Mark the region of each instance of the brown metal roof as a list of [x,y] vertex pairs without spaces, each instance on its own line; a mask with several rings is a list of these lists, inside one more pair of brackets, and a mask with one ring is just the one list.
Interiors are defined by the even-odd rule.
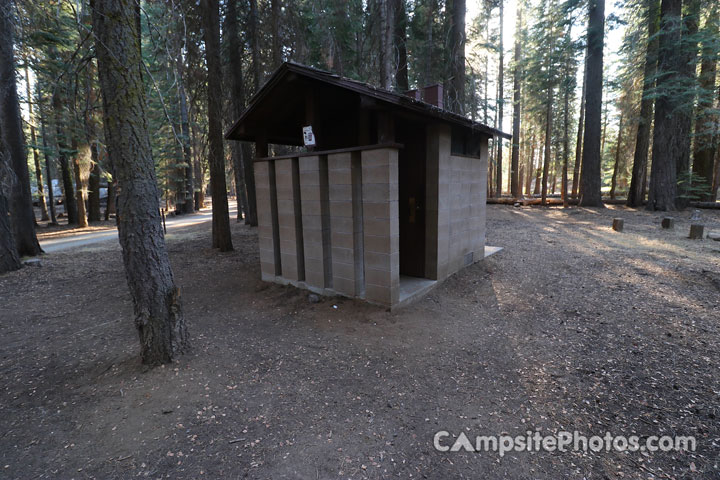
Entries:
[[225,135],[225,139],[232,139],[251,140],[252,139],[236,134],[238,129],[252,112],[257,109],[270,94],[276,85],[289,75],[297,75],[305,78],[351,91],[422,116],[433,118],[491,136],[511,139],[512,135],[472,120],[460,115],[402,94],[389,91],[358,81],[339,76],[330,72],[292,62],[285,62],[278,68],[254,96],[250,100],[249,105]]

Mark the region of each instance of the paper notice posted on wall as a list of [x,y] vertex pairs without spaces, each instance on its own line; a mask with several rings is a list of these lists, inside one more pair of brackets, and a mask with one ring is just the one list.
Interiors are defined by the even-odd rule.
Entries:
[[303,133],[304,145],[307,146],[314,146],[316,145],[315,138],[314,134],[312,130],[312,126],[304,126],[303,129]]

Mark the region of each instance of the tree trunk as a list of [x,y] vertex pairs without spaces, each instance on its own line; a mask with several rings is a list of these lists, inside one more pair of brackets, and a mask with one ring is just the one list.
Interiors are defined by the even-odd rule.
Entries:
[[[679,71],[682,90],[678,92],[683,106],[674,114],[678,117],[678,129],[675,134],[681,142],[680,154],[677,158],[677,174],[679,179],[681,175],[689,176],[690,172],[691,141],[692,133],[692,124],[694,112],[693,106],[695,102],[697,83],[696,73],[698,57],[698,39],[699,21],[701,6],[701,0],[686,0],[682,3],[687,12],[683,16],[683,30],[681,36],[681,59],[683,68]],[[690,201],[689,194],[690,183],[683,183],[678,186],[678,194],[676,198],[676,207],[681,209],[687,207]]]
[[535,142],[534,133],[531,139],[530,154],[528,157],[528,165],[526,169],[526,174],[525,195],[531,196],[532,192],[531,191],[533,174],[534,170]]
[[547,204],[546,200],[547,196],[547,188],[548,172],[551,154],[552,131],[553,119],[553,110],[552,106],[553,98],[553,93],[552,88],[549,88],[547,93],[546,116],[546,123],[544,152],[544,156],[542,172],[541,201],[541,205],[545,206]]
[[407,13],[405,0],[394,0],[394,10],[395,14],[394,31],[395,43],[397,47],[398,56],[396,78],[397,89],[401,92],[409,91],[407,52],[407,36],[406,32],[407,26]]
[[[715,136],[716,126],[720,118],[713,108],[716,75],[717,71],[717,59],[715,50],[718,44],[718,26],[720,7],[714,2],[705,20],[703,50],[699,83],[699,95],[695,126],[695,142],[693,168],[693,174],[704,180],[708,186],[713,186],[713,162],[717,147]],[[716,197],[709,193],[701,197],[700,201],[714,201]]]
[[38,107],[41,129],[41,134],[43,145],[44,156],[48,187],[48,195],[50,215],[50,220],[52,225],[58,225],[56,214],[54,195],[52,180],[51,159],[49,153],[50,152],[47,140],[47,136],[44,112],[42,99],[38,97]]
[[[249,14],[248,31],[249,41],[251,52],[253,85],[253,94],[258,91],[260,84],[260,71],[261,67],[260,62],[259,39],[257,0],[249,0],[250,11]],[[206,12],[203,12],[203,16],[206,17]]]
[[[234,118],[238,118],[244,109],[246,91],[242,68],[242,59],[244,48],[237,22],[237,7],[238,0],[229,0],[227,8],[227,18],[226,22],[229,50],[235,52],[241,52],[236,56],[231,56],[229,60],[230,85],[232,90],[231,101],[231,110]],[[240,218],[240,206],[246,204],[245,223],[252,226],[258,225],[254,172],[252,161],[252,153],[247,142],[238,143],[232,142],[231,150],[236,182],[243,188],[238,188],[238,222]],[[245,194],[245,198],[240,197]]]
[[40,163],[37,145],[37,140],[35,128],[35,121],[33,113],[34,109],[33,106],[30,81],[29,76],[29,70],[26,63],[25,70],[26,90],[29,120],[29,126],[34,163],[36,180],[38,192],[38,201],[41,211],[41,220],[45,221],[49,220],[48,211],[45,199],[42,171]]
[[519,175],[519,159],[520,139],[521,117],[521,81],[522,76],[521,72],[522,52],[521,38],[522,20],[522,5],[517,5],[517,15],[514,52],[513,93],[513,140],[511,158],[511,169],[510,173],[511,181],[511,193],[514,198],[518,198],[523,195],[520,190]]
[[[178,51],[176,60],[177,84],[177,91],[180,117],[181,145],[181,152],[183,160],[182,165],[179,169],[178,174],[180,181],[180,185],[177,194],[180,198],[176,198],[176,210],[181,214],[189,214],[195,212],[194,203],[194,193],[192,155],[190,145],[189,116],[188,117],[187,97],[185,89],[185,75],[182,55]],[[231,58],[235,55],[231,54]]]
[[[273,69],[278,68],[282,63],[282,44],[280,36],[280,28],[279,28],[281,9],[281,0],[271,0],[271,9],[272,47]],[[229,3],[231,3],[235,0],[231,0],[228,4],[228,16],[229,14]],[[231,52],[235,52],[233,49]]]
[[587,84],[587,55],[584,64],[584,69],[581,95],[580,102],[580,111],[578,123],[577,139],[573,172],[572,195],[573,199],[578,197],[579,182],[581,173],[580,171],[582,155],[582,149],[585,113],[585,100]]
[[80,161],[78,154],[77,138],[73,132],[72,137],[72,149],[74,152],[72,162],[75,185],[76,200],[77,208],[77,226],[81,228],[87,227],[88,223],[86,214],[85,195],[85,187],[82,179]]
[[88,222],[99,222],[101,218],[100,205],[100,175],[101,171],[99,163],[97,131],[93,111],[93,107],[96,101],[96,94],[93,87],[94,71],[93,61],[90,61],[86,68],[86,102],[84,120],[86,139],[90,148],[91,158],[91,167],[88,182]]
[[425,42],[424,54],[423,82],[418,85],[418,89],[429,85],[434,80],[432,76],[432,70],[434,59],[433,52],[434,48],[433,37],[433,31],[434,19],[437,13],[438,8],[437,4],[437,0],[427,0],[428,11],[425,20],[426,35]]
[[205,178],[204,171],[201,164],[200,155],[198,151],[198,142],[196,128],[197,122],[192,122],[190,128],[192,149],[194,153],[193,167],[194,171],[194,177],[196,180],[195,194],[194,198],[195,202],[195,210],[198,211],[205,207],[204,201],[205,183]]
[[0,126],[0,274],[20,269],[22,265],[18,256],[12,224],[10,219],[9,202],[13,180],[10,166],[7,162],[7,157],[2,140],[2,130]]
[[610,197],[613,201],[616,196],[617,177],[619,168],[620,158],[620,154],[622,141],[623,129],[624,113],[622,110],[619,122],[617,142],[614,163],[613,173],[611,183]]
[[712,186],[711,200],[713,201],[717,200],[718,192],[720,185],[720,148],[716,148],[715,160],[714,177],[713,181]]
[[110,215],[116,215],[116,181],[114,176],[112,179],[108,181],[108,195],[106,200],[105,221],[109,220]]
[[681,108],[678,96],[672,93],[672,87],[677,85],[678,78],[684,67],[682,56],[677,53],[681,40],[681,22],[682,0],[662,0],[661,11],[661,25],[659,36],[656,97],[655,104],[651,175],[647,208],[651,210],[671,211],[676,209],[677,183],[677,166],[676,159],[682,155],[683,141],[677,133],[680,129],[680,116],[675,113]]
[[[502,130],[504,111],[504,20],[504,0],[499,0],[499,23],[500,27],[499,44],[498,84],[498,94],[497,101],[498,117],[497,128]],[[502,176],[503,154],[503,140],[500,136],[495,140],[497,147],[497,152],[496,167],[497,171],[496,178],[496,196],[500,198],[502,190]]]
[[[563,159],[561,179],[561,195],[563,202],[563,207],[567,208],[569,206],[568,189],[568,176],[570,140],[569,136],[570,120],[570,79],[571,71],[569,54],[566,60],[564,94],[563,117]],[[569,26],[567,33],[568,44],[572,41],[571,34],[571,26]]]
[[[7,184],[4,179],[0,179],[0,274],[7,272],[16,270],[21,268],[21,263],[16,249],[16,245],[12,226],[10,221],[8,195],[4,192]],[[9,168],[5,163],[4,158],[0,158],[0,169]],[[3,157],[2,151],[0,157]]]
[[27,255],[34,256],[42,253],[35,231],[35,220],[24,139],[17,90],[13,49],[12,18],[11,0],[0,0],[0,127],[1,133],[0,142],[4,142],[4,151],[15,177],[10,190],[10,202],[11,220],[18,255],[23,256]]
[[464,115],[465,103],[465,65],[466,61],[465,52],[465,47],[466,41],[465,32],[466,0],[452,0],[451,12],[450,37],[450,88],[448,93],[449,109],[454,112],[459,114]]
[[539,195],[541,192],[541,187],[542,173],[543,169],[542,166],[541,153],[539,148],[537,152],[538,158],[537,166],[535,174],[535,184],[533,192],[533,195]]
[[225,169],[222,124],[222,103],[223,99],[222,90],[219,27],[219,9],[218,0],[203,0],[203,33],[208,71],[207,85],[208,99],[208,133],[209,157],[212,197],[212,248],[219,248],[221,252],[233,250],[228,212],[227,189],[225,175]]
[[648,43],[646,51],[643,79],[643,89],[634,155],[631,181],[627,201],[627,207],[639,207],[644,203],[647,172],[647,168],[654,100],[650,93],[655,85],[655,77],[657,66],[657,59],[658,41],[657,32],[659,25],[659,0],[648,0],[647,11],[648,37]]
[[586,112],[584,131],[584,141],[582,159],[581,189],[580,206],[603,206],[601,195],[601,123],[602,105],[603,71],[604,21],[605,0],[590,0],[588,28],[587,67],[587,89],[585,98]]
[[380,10],[379,14],[380,20],[380,81],[381,87],[387,90],[391,90],[393,85],[393,77],[392,73],[393,69],[393,34],[394,28],[392,0],[379,0],[378,5]]
[[92,163],[88,181],[88,222],[99,222],[101,219],[100,194],[100,176],[101,170],[98,161],[98,155],[97,142],[94,141],[90,144],[91,158]]
[[93,30],[96,34],[96,50],[100,83],[103,101],[108,153],[119,185],[119,205],[118,230],[128,284],[134,304],[135,324],[139,333],[143,363],[153,365],[171,362],[175,356],[187,348],[188,341],[179,290],[175,285],[163,233],[158,205],[159,196],[145,113],[145,97],[140,68],[139,31],[134,20],[135,13],[134,2],[130,0],[93,0]]
[[58,92],[54,92],[52,101],[56,132],[56,140],[58,151],[58,160],[61,170],[64,198],[64,207],[68,220],[68,225],[76,225],[78,222],[78,210],[74,190],[72,176],[68,160],[68,154],[70,150],[67,144],[67,140],[66,133],[62,119],[63,108],[61,99]]

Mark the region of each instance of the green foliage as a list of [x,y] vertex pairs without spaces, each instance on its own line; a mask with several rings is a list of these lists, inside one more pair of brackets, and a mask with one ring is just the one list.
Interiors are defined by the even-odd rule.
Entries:
[[706,180],[691,171],[679,173],[677,182],[678,186],[679,198],[686,199],[692,201],[697,201],[711,196],[712,186],[708,184]]

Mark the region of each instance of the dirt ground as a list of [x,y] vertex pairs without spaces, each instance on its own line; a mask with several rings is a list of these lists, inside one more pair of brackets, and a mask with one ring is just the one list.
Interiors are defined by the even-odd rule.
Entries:
[[[511,478],[515,479],[720,478],[720,242],[687,240],[690,212],[679,213],[674,232],[659,229],[661,215],[626,209],[549,209],[488,206],[488,242],[505,250],[456,274],[418,302],[396,312],[337,297],[311,304],[305,291],[260,282],[256,231],[241,224],[233,227],[235,251],[224,255],[209,248],[210,223],[167,235],[176,281],[180,285],[194,350],[174,364],[148,371],[139,364],[138,344],[118,245],[112,242],[45,256],[39,266],[0,276],[0,478],[219,478],[286,479],[367,478]],[[436,452],[432,443],[438,430],[469,436],[577,431],[585,435],[693,435],[697,440],[696,452],[511,452],[501,458],[496,452]],[[720,232],[720,212],[702,211],[705,224]],[[625,218],[624,233],[609,229],[613,217]]]

